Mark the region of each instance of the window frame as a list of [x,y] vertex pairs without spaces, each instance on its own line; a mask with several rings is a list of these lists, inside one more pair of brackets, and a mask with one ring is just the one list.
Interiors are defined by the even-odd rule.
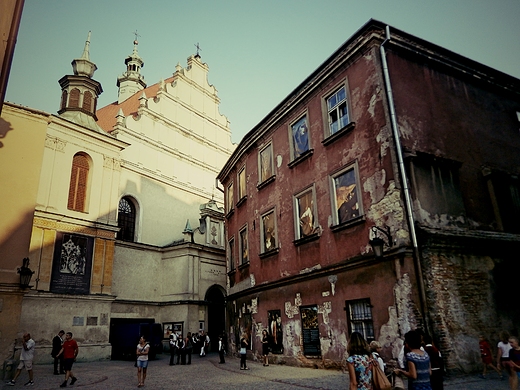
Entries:
[[[288,130],[290,149],[290,164],[293,163],[294,164],[301,161],[309,156],[313,153],[310,130],[310,124],[309,115],[307,110],[306,110],[297,116],[295,120],[291,121],[288,126]],[[307,131],[307,149],[298,154],[296,153],[294,135],[294,127],[298,125],[301,120],[305,119]],[[292,167],[292,165],[289,166]]]
[[[317,207],[316,196],[315,183],[305,188],[297,193],[293,195],[294,228],[295,230],[295,242],[313,237],[317,235],[317,231],[319,227],[318,218],[318,212]],[[302,212],[300,209],[300,205],[299,200],[309,193],[311,194],[312,216],[313,219],[312,224],[312,228],[309,234],[304,234],[300,227],[300,221],[306,211]]]
[[[323,144],[327,145],[343,135],[349,132],[355,128],[355,123],[352,118],[353,116],[350,95],[348,85],[348,80],[345,78],[342,82],[329,89],[326,93],[322,95],[322,106],[324,137]],[[345,105],[347,113],[347,121],[333,133],[331,130],[331,112],[339,107],[339,103],[335,104],[334,108],[329,110],[329,100],[342,89],[345,89]],[[338,114],[338,123],[340,118]]]
[[[249,243],[248,234],[248,229],[247,225],[244,225],[239,231],[239,268],[244,267],[249,265],[250,261],[250,253],[249,246],[248,241]],[[244,236],[245,238],[246,252],[246,256],[244,259]]]
[[[361,333],[365,339],[369,343],[375,339],[375,335],[374,318],[372,310],[373,306],[370,301],[370,298],[360,298],[362,299],[357,299],[345,301],[345,308],[346,314],[349,333],[350,334],[355,331]],[[362,305],[364,304],[367,307],[362,311],[366,314],[368,308],[369,317],[360,319],[353,319],[353,312],[352,308],[355,304]],[[361,325],[361,327],[355,325],[357,324]]]
[[[348,226],[364,218],[364,212],[361,189],[359,170],[357,160],[351,163],[346,165],[329,175],[332,218],[333,223],[332,227],[339,227]],[[358,211],[357,215],[352,217],[345,221],[341,221],[340,214],[339,216],[341,205],[338,207],[338,188],[345,187],[343,186],[336,187],[336,179],[346,174],[351,171],[352,171],[354,175],[355,186],[349,194],[353,191],[355,191],[354,195],[357,199],[357,203]],[[351,185],[351,183],[347,188]]]
[[[116,239],[127,242],[136,242],[137,222],[137,211],[138,209],[136,205],[135,201],[131,196],[126,195],[121,197],[118,203],[118,207],[117,218],[118,226],[120,229],[116,236]],[[132,234],[132,238],[128,239],[120,235],[122,230],[123,230],[120,224],[121,219],[121,215],[120,206],[123,200],[127,202],[133,210],[133,219]]]
[[[277,227],[276,209],[277,208],[273,207],[260,215],[260,254],[269,254],[274,252],[278,250],[279,244],[277,232],[278,232]],[[272,232],[271,236],[274,240],[274,245],[270,248],[266,248],[266,223],[264,219],[272,214]]]
[[236,267],[235,248],[235,238],[233,235],[228,241],[228,262],[229,268],[228,273],[232,273],[236,271]]
[[[246,165],[243,165],[239,170],[237,174],[238,192],[238,198],[237,207],[241,205],[247,198],[247,182],[246,169]],[[242,181],[242,174],[243,176],[243,184]]]
[[226,188],[226,205],[227,209],[226,211],[226,215],[230,215],[234,210],[234,183],[232,180],[231,182]]
[[[266,185],[274,180],[275,174],[274,160],[273,151],[273,146],[271,141],[269,143],[262,147],[258,149],[258,184],[257,188],[259,189]],[[269,150],[269,157],[268,155],[270,171],[266,173],[265,178],[263,173],[264,171],[264,160],[263,153]]]

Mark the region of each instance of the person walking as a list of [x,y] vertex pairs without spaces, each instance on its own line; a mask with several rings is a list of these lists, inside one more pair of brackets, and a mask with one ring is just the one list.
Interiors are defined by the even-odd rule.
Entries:
[[249,370],[249,369],[246,364],[247,350],[248,344],[249,346],[247,334],[243,333],[241,337],[240,344],[240,370]]
[[268,333],[266,329],[265,328],[262,332],[262,348],[263,362],[263,366],[269,366],[268,354],[269,354],[270,339]]
[[188,332],[185,341],[185,345],[186,357],[187,361],[186,364],[189,365],[191,364],[191,358],[193,347],[192,336],[191,332]]
[[172,333],[169,337],[170,357],[169,366],[175,365],[175,361],[174,363],[177,347],[177,335],[174,333]]
[[407,363],[408,371],[399,368],[394,371],[399,374],[406,375],[411,383],[411,390],[432,390],[430,382],[431,369],[430,364],[430,359],[428,353],[423,349],[421,349],[421,334],[413,330],[405,333],[405,344],[410,349],[405,358]]
[[380,368],[383,373],[385,372],[385,364],[381,356],[380,357],[380,353],[382,349],[381,345],[378,341],[374,340],[369,344],[370,352],[371,350],[372,357],[378,364]]
[[13,379],[6,384],[10,386],[14,386],[17,378],[18,378],[23,368],[27,370],[29,377],[29,381],[24,386],[34,386],[33,376],[33,372],[32,365],[34,357],[35,343],[32,339],[29,333],[25,333],[22,338],[22,349],[20,357],[20,361]]
[[150,346],[146,341],[145,336],[141,336],[137,348],[136,352],[137,358],[137,369],[138,387],[143,387],[146,378],[147,372],[148,361],[148,357]]
[[57,356],[63,356],[65,373],[65,381],[59,387],[66,387],[69,378],[72,378],[70,384],[73,385],[77,380],[72,371],[73,364],[76,360],[77,356],[79,352],[79,348],[77,342],[71,337],[73,336],[71,332],[67,332],[65,335],[65,340],[60,351]]
[[[507,375],[511,374],[510,373],[509,356],[509,352],[512,347],[509,342],[510,334],[506,331],[502,331],[499,336],[500,340],[497,345],[497,366],[501,371],[505,370]],[[503,373],[501,376],[501,380],[503,380]]]
[[349,356],[346,361],[349,374],[349,381],[350,379],[349,388],[351,390],[372,390],[372,375],[369,346],[363,336],[358,332],[353,332],[350,337],[350,341],[347,346],[347,352]]
[[[57,356],[60,351],[62,347],[64,334],[65,334],[64,330],[60,330],[57,335],[53,337],[52,344],[52,348],[51,355],[54,359],[54,375],[65,374],[63,363],[63,356],[57,357]],[[57,370],[59,365],[59,371]]]
[[511,390],[518,390],[518,380],[520,373],[520,350],[519,339],[514,336],[509,337],[509,342],[512,348],[509,351],[509,363],[510,369],[509,384]]
[[479,376],[483,379],[486,379],[487,369],[489,367],[493,369],[501,376],[502,375],[499,369],[493,364],[492,360],[492,356],[491,347],[489,343],[482,334],[479,337],[479,345],[482,363],[483,363],[483,373]]
[[219,335],[218,340],[218,345],[219,357],[220,359],[219,364],[224,364],[225,362],[225,348],[224,343],[222,337],[222,335]]
[[205,348],[206,342],[206,337],[204,333],[205,332],[201,330],[200,333],[198,340],[199,340],[200,348],[200,352],[199,356],[203,358],[206,354]]
[[444,390],[443,380],[444,368],[444,363],[440,352],[433,344],[433,340],[431,336],[427,334],[423,337],[425,345],[424,348],[430,357],[431,373],[430,381],[432,390]]

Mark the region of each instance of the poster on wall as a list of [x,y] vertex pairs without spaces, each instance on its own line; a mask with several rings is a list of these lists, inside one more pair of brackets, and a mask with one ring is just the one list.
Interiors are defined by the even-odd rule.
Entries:
[[269,327],[268,331],[271,341],[271,352],[274,354],[283,354],[283,336],[281,318],[281,310],[272,310],[268,312],[268,321]]
[[90,287],[92,263],[94,239],[90,237],[73,234],[57,232],[56,238],[53,259],[51,283],[50,284],[50,291],[54,293],[71,294],[90,294]]
[[163,323],[163,338],[165,339],[169,339],[169,336],[174,333],[178,336],[182,335],[183,329],[183,322],[179,322],[175,323],[173,322],[169,322],[167,323]]
[[300,311],[302,324],[303,348],[304,355],[309,356],[321,356],[321,347],[320,342],[319,331],[318,310],[317,306],[309,306],[307,307],[300,307]]

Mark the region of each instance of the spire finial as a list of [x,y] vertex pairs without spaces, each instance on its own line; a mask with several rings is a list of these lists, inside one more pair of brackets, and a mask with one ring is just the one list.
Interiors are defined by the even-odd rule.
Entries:
[[133,33],[135,36],[134,45],[138,45],[138,37],[140,37],[140,36],[137,31],[137,28],[134,33],[133,31]]
[[89,31],[88,34],[87,41],[86,39],[84,50],[82,55],[81,58],[82,59],[90,60],[89,55],[89,48],[91,36],[91,31]]
[[196,54],[197,57],[201,57],[200,56],[199,52],[203,49],[201,49],[199,43],[197,42],[198,43],[193,45],[197,48],[195,49],[197,49]]

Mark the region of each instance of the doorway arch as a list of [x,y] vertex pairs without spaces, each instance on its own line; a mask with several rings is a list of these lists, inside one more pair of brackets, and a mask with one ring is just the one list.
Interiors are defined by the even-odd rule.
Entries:
[[222,334],[225,330],[225,318],[226,306],[225,291],[220,285],[213,285],[206,291],[205,300],[207,303],[208,323],[207,328],[207,332],[210,338],[210,345],[211,351],[218,351],[218,336]]

